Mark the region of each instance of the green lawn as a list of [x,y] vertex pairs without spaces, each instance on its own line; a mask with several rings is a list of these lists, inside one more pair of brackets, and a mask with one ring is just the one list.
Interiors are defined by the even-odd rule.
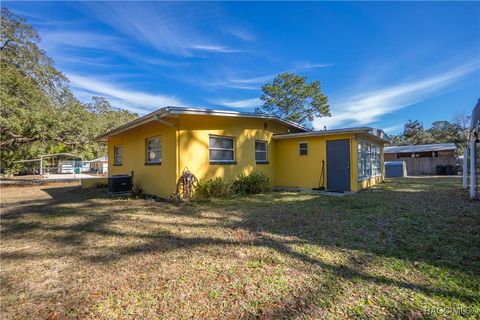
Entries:
[[2,188],[1,237],[1,319],[53,318],[220,319],[238,318],[287,319],[391,318],[424,319],[480,318],[480,202],[471,202],[460,188],[460,178],[445,178],[410,178],[391,180],[377,187],[344,197],[330,197],[316,194],[283,192],[178,206],[150,201],[106,198],[104,190],[83,190],[72,183]]

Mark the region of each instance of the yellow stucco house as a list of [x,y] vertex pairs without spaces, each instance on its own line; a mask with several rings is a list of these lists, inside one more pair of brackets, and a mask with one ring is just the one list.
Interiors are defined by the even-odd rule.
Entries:
[[383,146],[388,140],[382,130],[367,127],[318,131],[311,131],[295,123],[271,115],[204,109],[173,107],[165,107],[108,132],[97,139],[108,143],[108,171],[110,175],[124,174],[133,175],[133,184],[140,186],[148,193],[167,198],[175,192],[176,182],[186,167],[199,179],[221,177],[228,181],[233,181],[240,173],[262,172],[268,176],[274,186],[308,188],[315,188],[323,184],[327,190],[340,191],[357,191],[383,181],[384,174],[383,163]]

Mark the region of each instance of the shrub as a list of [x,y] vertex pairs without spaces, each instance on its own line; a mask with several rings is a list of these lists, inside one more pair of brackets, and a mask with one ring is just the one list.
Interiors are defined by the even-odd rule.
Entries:
[[230,192],[230,187],[221,177],[217,177],[213,179],[204,180],[206,179],[201,179],[198,184],[195,191],[195,196],[202,199],[215,198],[220,198],[229,196]]
[[270,189],[270,183],[269,179],[265,174],[258,172],[253,172],[249,175],[243,174],[239,175],[237,180],[233,182],[232,187],[232,191],[236,194],[241,195],[262,193]]
[[131,196],[134,198],[139,199],[143,199],[147,196],[146,195],[143,189],[139,186],[133,186],[133,187],[131,191]]

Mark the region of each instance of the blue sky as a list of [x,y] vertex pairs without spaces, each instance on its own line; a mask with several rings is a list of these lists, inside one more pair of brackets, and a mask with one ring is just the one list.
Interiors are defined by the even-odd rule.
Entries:
[[202,107],[251,111],[260,104],[261,86],[272,79],[276,74],[287,71],[307,76],[309,80],[320,80],[323,92],[329,97],[332,117],[317,119],[313,122],[314,128],[333,128],[368,125],[383,128],[389,133],[399,132],[408,119],[419,119],[428,127],[434,120],[452,120],[457,113],[470,113],[480,95],[480,2],[412,2],[392,3],[370,2],[326,2],[278,3],[267,2],[223,3],[97,2],[3,2],[10,10],[23,16],[38,30],[42,39],[41,46],[54,60],[57,67],[66,74],[76,95],[82,100],[89,100],[93,94],[108,97],[113,105],[143,114],[167,105]]

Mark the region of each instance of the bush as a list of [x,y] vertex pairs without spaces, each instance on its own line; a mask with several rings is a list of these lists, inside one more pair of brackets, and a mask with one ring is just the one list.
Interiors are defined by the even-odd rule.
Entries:
[[232,187],[232,191],[236,194],[241,195],[262,193],[270,189],[270,183],[269,179],[265,174],[258,172],[253,172],[249,175],[243,174],[239,175],[237,180],[233,182]]
[[221,177],[215,177],[217,178],[207,180],[203,179],[200,180],[197,187],[196,186],[195,195],[196,197],[202,199],[217,198],[221,198],[229,196],[230,192],[230,187]]
[[139,199],[143,199],[147,196],[146,195],[143,189],[139,186],[133,186],[133,187],[131,191],[131,196],[134,198]]

